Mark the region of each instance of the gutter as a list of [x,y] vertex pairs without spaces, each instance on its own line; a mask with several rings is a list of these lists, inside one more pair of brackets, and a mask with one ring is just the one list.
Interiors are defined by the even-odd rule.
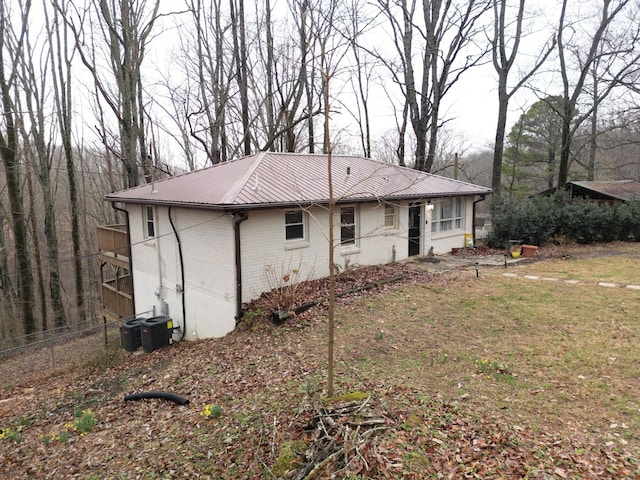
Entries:
[[127,240],[129,263],[129,273],[131,277],[131,282],[132,288],[131,295],[134,313],[134,316],[136,308],[135,295],[135,284],[133,276],[133,271],[132,244],[131,240],[130,225],[129,214],[127,210],[116,206],[115,203],[112,203],[112,208],[117,211],[124,213],[126,223],[127,233]]
[[472,205],[472,236],[474,249],[476,246],[476,230],[475,226],[476,212],[476,204],[480,202],[485,200],[486,196],[487,195],[481,195],[479,199],[474,201]]
[[[281,201],[266,203],[247,203],[239,204],[227,203],[211,204],[170,200],[162,200],[131,198],[113,198],[106,196],[104,201],[113,202],[119,202],[143,205],[152,205],[168,207],[192,208],[204,210],[213,210],[235,214],[243,210],[249,210],[283,208],[328,205],[329,200],[325,198],[300,200],[296,201]],[[481,195],[485,196],[491,193],[483,189],[482,191],[475,191],[465,192],[461,194],[457,192],[442,192],[426,195],[421,193],[417,194],[409,195],[365,196],[342,197],[336,204],[371,203],[378,203],[382,200],[392,201],[399,200],[421,200],[426,198],[465,197]]]
[[237,324],[240,320],[242,315],[242,272],[241,251],[241,247],[240,224],[248,219],[248,212],[243,210],[244,211],[237,211],[232,213],[233,219],[235,250],[235,259],[236,281],[236,313],[235,318]]

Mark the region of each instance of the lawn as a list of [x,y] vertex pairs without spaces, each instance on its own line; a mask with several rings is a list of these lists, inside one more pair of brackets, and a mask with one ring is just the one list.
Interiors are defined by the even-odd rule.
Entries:
[[508,277],[493,273],[476,278],[468,272],[459,272],[423,285],[405,287],[381,297],[366,299],[355,308],[341,310],[339,335],[342,360],[357,370],[360,377],[393,380],[401,377],[406,384],[451,400],[461,400],[475,410],[484,411],[504,423],[523,424],[532,429],[552,429],[564,433],[599,431],[606,437],[637,443],[640,439],[640,379],[638,374],[640,327],[637,314],[640,310],[640,293],[633,290]]
[[[1,389],[0,407],[12,405],[0,419],[0,475],[9,478],[197,478],[327,478],[327,472],[337,472],[337,478],[609,478],[636,478],[640,473],[640,349],[640,291],[598,285],[598,281],[640,284],[633,261],[640,252],[640,245],[609,246],[597,255],[568,256],[504,268],[463,269],[439,275],[407,277],[402,282],[342,298],[336,315],[337,394],[350,394],[358,413],[343,422],[336,414],[322,428],[343,428],[320,433],[321,412],[332,411],[324,398],[326,365],[326,313],[318,307],[278,327],[257,314],[225,339],[181,343],[151,354],[111,351],[108,367],[89,362],[87,366],[53,376],[32,376]],[[167,390],[187,397],[191,404],[181,407],[164,401],[122,402],[123,394],[146,390]],[[319,436],[334,438],[333,453],[321,462],[325,468],[296,476],[313,458],[309,451],[319,451]],[[557,277],[558,281],[530,279],[526,276]]]

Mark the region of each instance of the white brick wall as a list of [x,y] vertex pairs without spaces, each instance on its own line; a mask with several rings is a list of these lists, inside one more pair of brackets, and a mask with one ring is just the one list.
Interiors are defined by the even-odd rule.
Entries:
[[[187,325],[185,339],[221,337],[235,328],[235,262],[233,220],[230,214],[217,211],[177,208],[172,209],[172,217],[180,236],[184,258],[185,283],[182,287],[177,241],[168,218],[168,207],[155,207],[156,238],[144,239],[145,221],[143,206],[129,205],[135,287],[136,313],[154,309],[160,314],[163,301],[169,305],[169,313],[176,325],[183,326],[181,286],[185,293]],[[242,301],[247,302],[259,296],[262,292],[280,284],[282,275],[298,269],[297,281],[328,276],[328,214],[325,208],[315,207],[307,210],[306,239],[302,242],[289,242],[285,240],[284,209],[264,209],[249,211],[247,220],[241,223],[242,279]],[[384,206],[380,204],[357,205],[357,245],[348,247],[336,246],[334,260],[339,266],[384,264],[396,260],[405,260],[408,254],[408,202],[398,203],[398,228],[390,229],[384,227]],[[426,254],[432,245],[435,253],[444,253],[455,247],[464,245],[463,233],[471,232],[472,198],[463,200],[465,228],[432,236],[428,212],[422,211],[422,253]],[[338,204],[334,222],[335,242],[339,243],[340,233]]]
[[154,309],[160,314],[163,302],[168,303],[169,313],[176,325],[183,326],[182,301],[182,287],[186,304],[186,327],[185,338],[191,339],[223,336],[235,327],[235,275],[233,229],[229,215],[212,211],[172,208],[172,218],[181,240],[184,260],[185,284],[182,284],[177,241],[168,217],[168,207],[155,207],[156,238],[144,239],[144,218],[142,206],[131,206],[129,210],[132,242],[136,313]]
[[[473,232],[473,221],[472,214],[474,197],[462,198],[463,220],[463,228],[440,233],[430,234],[431,226],[427,227],[428,232],[427,235],[431,235],[431,244],[433,245],[435,254],[442,254],[451,252],[451,248],[461,248],[465,246],[464,239],[464,234]],[[427,247],[426,254],[429,247]]]

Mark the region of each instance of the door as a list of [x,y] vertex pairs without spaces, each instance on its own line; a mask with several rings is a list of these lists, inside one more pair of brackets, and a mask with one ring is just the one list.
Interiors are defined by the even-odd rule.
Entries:
[[421,236],[421,213],[422,207],[420,203],[413,203],[409,205],[408,234],[408,256],[415,256],[420,254]]

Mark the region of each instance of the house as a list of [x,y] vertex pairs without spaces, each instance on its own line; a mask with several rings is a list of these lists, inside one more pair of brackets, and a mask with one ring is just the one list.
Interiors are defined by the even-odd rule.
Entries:
[[[106,199],[126,211],[131,252],[132,296],[136,312],[156,311],[169,315],[182,329],[181,337],[189,339],[223,336],[234,328],[242,313],[242,305],[273,287],[271,281],[294,270],[301,281],[328,275],[328,164],[326,155],[293,154],[262,152],[247,157],[107,195]],[[413,255],[447,252],[453,247],[462,247],[472,231],[474,206],[491,192],[488,188],[355,156],[332,155],[332,183],[335,202],[335,263],[341,266],[382,264],[405,259]]]

